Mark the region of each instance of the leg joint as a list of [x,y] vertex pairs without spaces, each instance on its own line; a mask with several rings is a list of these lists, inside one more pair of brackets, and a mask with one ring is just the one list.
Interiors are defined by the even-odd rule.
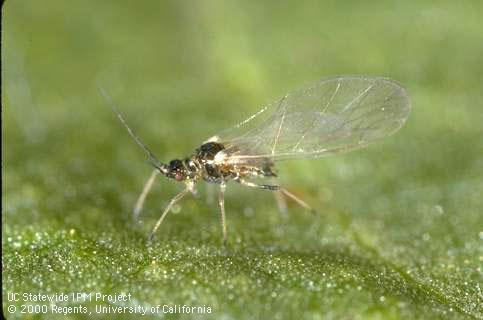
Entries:
[[271,190],[272,191],[276,191],[280,189],[280,186],[276,185],[261,185],[259,186],[263,189]]

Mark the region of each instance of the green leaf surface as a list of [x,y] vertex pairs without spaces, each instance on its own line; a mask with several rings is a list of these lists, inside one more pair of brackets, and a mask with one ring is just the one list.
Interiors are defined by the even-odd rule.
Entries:
[[[3,314],[9,319],[134,319],[140,314],[114,312],[119,306],[165,310],[141,318],[198,319],[483,319],[482,269],[483,259],[483,80],[482,1],[432,3],[417,1],[398,2],[314,1],[266,2],[206,1],[202,2],[58,1],[9,1],[3,6],[2,87],[3,124],[2,263]],[[363,74],[389,76],[406,85],[414,107],[405,128],[384,142],[364,150],[332,158],[279,163],[280,183],[315,207],[315,216],[290,202],[287,214],[279,213],[271,192],[247,189],[229,183],[226,198],[228,242],[222,246],[216,186],[200,183],[196,197],[190,196],[174,207],[150,244],[145,239],[168,201],[183,187],[159,177],[138,221],[132,219],[131,210],[151,170],[142,151],[135,145],[100,94],[99,85],[109,93],[137,133],[162,161],[188,156],[204,139],[230,126],[286,92],[323,77],[342,74]],[[10,301],[11,293],[53,294],[90,293],[92,298],[55,303],[60,313],[53,312],[51,302]],[[128,301],[96,300],[96,295],[130,295]],[[47,305],[48,313],[20,312],[24,306]],[[168,312],[174,306],[200,307],[192,312]],[[66,308],[84,306],[90,315]],[[102,306],[112,311],[95,312]]]

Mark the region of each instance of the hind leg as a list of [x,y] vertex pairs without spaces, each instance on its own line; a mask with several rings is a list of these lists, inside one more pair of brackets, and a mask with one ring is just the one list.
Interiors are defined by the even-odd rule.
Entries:
[[275,199],[279,210],[282,215],[285,216],[287,215],[287,203],[283,194],[281,191],[278,191],[273,193]]
[[308,210],[313,211],[314,211],[307,203],[290,192],[288,190],[277,185],[270,185],[256,184],[252,182],[246,181],[242,179],[238,179],[235,181],[237,181],[243,185],[254,188],[264,189],[274,191],[280,192],[282,194],[290,198],[300,205],[301,206]]
[[304,201],[288,191],[288,190],[284,188],[280,188],[280,192],[284,195],[290,198],[300,205],[301,206],[310,211],[314,211],[312,207],[310,206]]

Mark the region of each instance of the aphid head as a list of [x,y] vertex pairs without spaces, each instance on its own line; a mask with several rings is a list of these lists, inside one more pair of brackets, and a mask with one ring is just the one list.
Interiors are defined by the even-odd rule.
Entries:
[[168,165],[163,165],[163,166],[161,170],[164,175],[169,178],[171,178],[177,181],[182,181],[186,180],[189,174],[187,170],[184,166],[182,161],[177,159],[170,161]]

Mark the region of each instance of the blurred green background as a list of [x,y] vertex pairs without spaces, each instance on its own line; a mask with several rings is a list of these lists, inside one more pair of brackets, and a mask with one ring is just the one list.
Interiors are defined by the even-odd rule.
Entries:
[[[163,318],[240,319],[482,319],[483,163],[483,1],[272,1],[8,1],[3,5],[2,88],[2,177],[2,245],[3,309],[9,319],[38,318],[65,319],[64,315],[9,314],[6,307],[23,303],[6,301],[8,292],[59,293],[79,292],[132,293],[133,301],[111,306],[203,305],[212,307],[212,314],[165,314]],[[131,221],[130,210],[151,170],[142,152],[123,129],[96,87],[100,85],[108,91],[135,130],[163,161],[189,155],[204,139],[233,124],[291,90],[322,78],[342,74],[384,75],[404,83],[412,97],[413,110],[405,128],[375,147],[337,157],[279,163],[280,182],[320,211],[315,217],[290,203],[289,215],[280,215],[270,193],[229,185],[226,200],[229,245],[222,247],[215,189],[200,184],[199,197],[187,197],[168,217],[150,247],[144,240],[167,201],[182,187],[172,181],[158,180],[138,224]],[[132,319],[134,315],[93,314],[89,318]],[[82,319],[86,315],[69,314],[70,319]],[[93,310],[95,302],[85,304]]]

